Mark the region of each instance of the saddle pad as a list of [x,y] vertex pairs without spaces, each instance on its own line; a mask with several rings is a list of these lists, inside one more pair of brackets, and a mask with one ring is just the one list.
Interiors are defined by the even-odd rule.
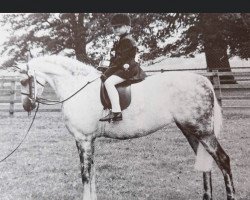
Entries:
[[[116,87],[118,91],[119,95],[119,97],[121,109],[122,110],[126,109],[130,104],[131,102],[131,84],[129,83],[123,82],[125,83],[118,84]],[[107,93],[107,91],[103,82],[101,84],[100,95],[101,101],[104,108],[105,109],[111,109],[111,103],[109,97]]]

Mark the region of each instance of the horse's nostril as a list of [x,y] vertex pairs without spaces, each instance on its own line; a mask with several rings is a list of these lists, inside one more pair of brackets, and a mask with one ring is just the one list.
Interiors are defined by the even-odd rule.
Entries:
[[33,103],[31,109],[32,107],[32,110],[36,108],[37,107],[36,103]]
[[23,104],[23,107],[25,111],[30,112],[31,110],[30,106],[26,104]]

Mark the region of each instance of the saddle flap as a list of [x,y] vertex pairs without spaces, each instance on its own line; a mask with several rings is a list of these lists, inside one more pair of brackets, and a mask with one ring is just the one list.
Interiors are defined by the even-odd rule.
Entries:
[[[123,83],[117,85],[116,88],[118,92],[119,96],[119,98],[121,109],[122,110],[126,109],[130,104],[131,102],[131,84],[127,82],[123,82]],[[100,94],[101,102],[104,107],[104,109],[111,109],[111,103],[109,97],[107,93],[107,91],[103,82],[101,84]]]

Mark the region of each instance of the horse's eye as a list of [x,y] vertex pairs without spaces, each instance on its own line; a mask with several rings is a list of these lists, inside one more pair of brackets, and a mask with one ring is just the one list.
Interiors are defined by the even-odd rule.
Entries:
[[28,79],[22,79],[20,82],[22,86],[26,86],[28,83]]

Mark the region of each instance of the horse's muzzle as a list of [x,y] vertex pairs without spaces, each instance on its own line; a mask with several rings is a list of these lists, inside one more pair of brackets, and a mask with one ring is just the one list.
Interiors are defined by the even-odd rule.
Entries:
[[26,96],[23,100],[23,107],[25,111],[29,112],[36,108],[36,103],[37,102],[33,101],[27,97]]

